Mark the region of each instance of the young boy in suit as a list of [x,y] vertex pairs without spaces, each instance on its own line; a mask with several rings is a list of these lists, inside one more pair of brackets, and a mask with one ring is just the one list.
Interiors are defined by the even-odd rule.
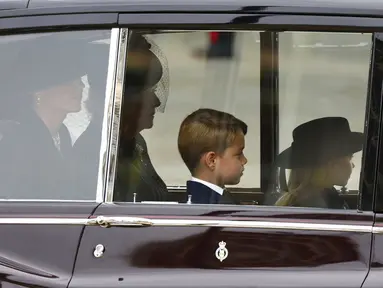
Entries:
[[243,152],[245,145],[245,136],[247,132],[247,125],[242,121],[238,119],[231,114],[211,109],[198,109],[186,117],[181,124],[178,137],[178,148],[181,156],[192,176],[191,180],[187,182],[187,194],[191,196],[191,202],[201,204],[216,204],[220,202],[226,185],[235,185],[239,183],[244,171],[244,165],[248,162]]

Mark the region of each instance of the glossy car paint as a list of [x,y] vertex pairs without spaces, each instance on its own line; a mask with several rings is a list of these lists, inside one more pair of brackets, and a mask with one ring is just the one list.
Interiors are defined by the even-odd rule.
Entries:
[[[273,13],[319,14],[346,15],[367,15],[371,16],[383,13],[383,3],[378,0],[355,1],[349,0],[345,1],[307,0],[293,0],[287,2],[283,0],[240,0],[236,1],[230,0],[206,0],[189,1],[183,0],[179,1],[175,0],[144,1],[140,0],[113,0],[109,1],[101,0],[30,0],[28,8],[50,8],[74,6],[81,7],[90,7],[91,5],[96,9],[110,10],[117,9],[121,12],[128,11],[136,12],[145,11],[152,11],[163,12],[170,11],[207,12],[211,11],[224,12],[247,12],[260,13],[258,12]],[[102,8],[96,6],[101,6],[107,3],[111,6]]]
[[[67,287],[71,277],[79,243],[83,229],[83,225],[66,225],[12,224],[0,224],[0,287],[4,288],[9,287]],[[98,204],[93,203],[43,202],[17,202],[5,201],[0,204],[0,218],[32,218],[37,217],[62,219],[63,218],[88,218],[92,213]]]
[[27,8],[28,2],[28,0],[5,0],[0,2],[0,10],[4,10],[19,9]]
[[[370,16],[383,16],[383,2],[377,0],[355,1],[350,0],[342,1],[337,0],[333,1],[321,0],[296,0],[292,1],[276,0],[271,1],[265,0],[241,0],[237,1],[229,0],[209,0],[205,1],[201,0],[195,1],[159,0],[153,1],[131,0],[54,0],[7,0],[1,1],[0,10],[4,10],[2,15],[37,15],[55,13],[54,14],[92,12],[149,12],[199,12],[244,13],[284,14],[317,15]],[[30,8],[25,11],[24,7]]]
[[375,222],[374,227],[380,228],[382,232],[373,234],[372,244],[371,259],[371,267],[367,278],[362,288],[377,288],[382,286],[383,268],[383,248],[382,250],[383,244],[383,214],[377,214]]
[[[372,241],[371,262],[369,274],[362,288],[376,288],[382,286],[383,268],[383,196],[383,188],[382,184],[383,166],[383,156],[380,152],[377,162],[377,176],[375,196],[375,205],[374,209],[377,213],[375,219],[374,227],[378,230],[379,233],[374,233]],[[383,37],[382,33],[376,33],[374,39],[376,50],[375,48],[374,74],[377,79],[382,79],[383,75],[382,62],[383,64]],[[373,81],[376,82],[375,88],[373,93],[381,94],[383,90],[383,83],[381,82]],[[382,141],[376,145],[382,148]],[[378,117],[382,118],[381,113]],[[383,129],[381,126],[379,130]]]
[[[65,287],[69,283],[69,287],[300,287],[362,287],[381,287],[381,253],[383,242],[379,233],[372,238],[372,232],[320,231],[244,228],[170,227],[120,228],[86,227],[80,243],[80,239],[84,227],[80,225],[2,225],[0,231],[2,236],[0,250],[1,284],[5,287]],[[112,12],[113,21],[117,20],[115,12],[129,12],[168,11],[193,12],[200,23],[207,19],[201,12],[212,12],[261,14],[253,17],[214,14],[222,20],[209,20],[219,24],[290,24],[298,18],[300,25],[309,25],[311,30],[321,20],[322,25],[328,23],[345,27],[382,27],[383,1],[332,1],[309,0],[289,1],[202,1],[198,2],[162,1],[150,2],[134,0],[120,1],[52,1],[30,0],[27,9],[15,9],[25,7],[25,1],[8,1],[0,4],[0,16],[6,25],[11,16],[21,16],[14,21],[20,21],[16,29],[27,29],[29,24],[22,22],[22,15],[39,15],[81,12]],[[247,206],[150,205],[126,203],[124,204],[102,204],[93,215],[132,216],[173,219],[245,219],[254,221],[345,224],[369,227],[373,225],[374,213],[351,211],[324,211],[320,209],[286,209],[269,207]],[[23,203],[3,202],[0,206],[0,217],[88,217],[98,204],[92,203],[49,203],[27,202]],[[375,182],[375,160],[380,147],[375,144],[375,148],[368,151],[368,159],[364,168],[363,190],[368,192],[367,207],[371,204]],[[369,105],[369,113],[374,111],[379,117],[369,117],[366,125],[374,132],[381,121],[381,93],[376,93]],[[214,255],[220,241],[226,241],[229,252],[228,258],[220,263]],[[121,15],[120,24],[125,25],[132,24],[134,19],[154,23],[148,16],[136,14],[134,18]],[[83,22],[70,23],[70,18],[57,17],[57,24],[53,19],[49,26],[76,25],[87,25]],[[98,259],[93,256],[93,248],[99,244],[105,245],[104,255]],[[374,244],[371,271],[368,275],[372,239]],[[379,140],[381,135],[377,132],[370,137],[368,141]],[[44,17],[36,18],[36,24],[44,22]],[[164,13],[158,19],[171,18]],[[375,79],[373,89],[381,79]],[[382,222],[378,216],[375,226]],[[366,146],[371,149],[374,144],[370,143]],[[338,15],[345,16],[339,21]],[[3,24],[0,29],[7,29]]]
[[[169,227],[113,227],[109,228],[93,227],[86,227],[82,238],[73,278],[70,287],[232,287],[292,287],[360,287],[368,273],[370,254],[371,232],[316,231],[277,229],[267,229],[245,228],[189,227]],[[285,209],[269,207],[253,207],[221,206],[217,209],[212,205],[155,205],[127,203],[123,204],[103,204],[98,208],[93,216],[132,216],[156,219],[187,219],[242,220],[301,223],[324,223],[372,226],[373,214],[348,211],[335,212],[309,209]],[[221,263],[214,254],[221,241],[227,242],[228,258]],[[96,258],[91,254],[97,244],[104,244],[105,252],[102,258]]]

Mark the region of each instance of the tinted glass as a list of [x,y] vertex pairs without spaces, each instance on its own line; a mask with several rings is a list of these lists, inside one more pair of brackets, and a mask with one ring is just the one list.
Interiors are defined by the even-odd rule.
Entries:
[[[296,143],[303,143],[300,152],[299,158],[305,158],[307,163],[295,165],[294,169],[287,169],[287,180],[293,181],[298,177],[304,177],[299,183],[314,181],[324,185],[331,184],[350,201],[349,205],[356,208],[357,195],[359,191],[359,178],[361,170],[362,149],[363,135],[357,134],[364,132],[366,100],[371,52],[371,34],[353,33],[286,32],[279,34],[280,54],[280,109],[280,153],[290,147],[293,141],[292,133],[295,128],[314,119],[329,117],[341,117],[345,119],[326,118],[316,123],[311,123],[305,126],[309,131],[303,132],[300,141],[298,133]],[[295,190],[298,186],[291,183],[290,189]],[[338,140],[338,135],[345,133],[343,138]],[[348,121],[344,123],[347,127],[342,126],[341,120]],[[300,188],[292,194],[299,194]],[[302,176],[302,167],[306,175]],[[290,162],[298,162],[291,158]],[[308,171],[314,175],[309,176]]]
[[[260,96],[259,69],[260,61],[259,32],[221,33],[216,40],[217,35],[213,32],[187,32],[185,33],[173,33],[148,36],[163,54],[160,58],[166,58],[167,62],[169,79],[168,83],[169,94],[164,111],[158,111],[155,116],[153,129],[146,129],[141,133],[148,141],[150,152],[159,172],[169,186],[183,186],[190,173],[179,154],[177,146],[177,138],[181,122],[187,115],[200,108],[210,108],[235,115],[252,127],[246,137],[246,147],[255,147],[259,146],[260,125]],[[250,150],[246,149],[248,161],[246,171],[236,187],[260,187],[260,150],[255,148]],[[155,141],[160,137],[167,137],[162,141]],[[165,97],[159,94],[160,102]],[[211,41],[218,41],[215,45],[211,45]]]
[[40,199],[75,200],[95,200],[102,125],[109,54],[110,31],[80,31],[78,32],[67,32],[4,36],[0,37],[0,82],[0,199]]
[[[247,147],[258,147],[259,137],[259,33],[223,33],[219,36],[229,46],[221,51],[209,48],[210,43],[217,36],[213,33],[205,32],[182,32],[180,33],[171,33],[143,35],[150,46],[152,65],[148,65],[144,60],[146,44],[129,43],[127,66],[128,68],[123,99],[121,138],[115,195],[120,194],[115,200],[132,201],[135,193],[138,201],[157,201],[168,200],[166,185],[177,194],[178,188],[183,188],[190,177],[190,172],[179,154],[177,140],[181,123],[187,115],[200,108],[210,108],[235,115],[252,127],[246,138]],[[230,186],[246,187],[259,187],[260,164],[259,149],[250,149],[246,157],[250,160],[240,183]],[[138,63],[143,65],[137,70]],[[160,63],[155,64],[157,57]],[[155,93],[149,93],[152,89]]]
[[[331,33],[279,33],[279,49],[273,50],[271,43],[262,43],[261,32],[189,32],[149,34],[140,36],[137,30],[130,39],[124,86],[120,142],[115,189],[115,201],[169,201],[208,204],[254,204],[311,207],[338,209],[352,209],[356,207],[360,172],[369,64],[371,52],[371,35]],[[271,151],[261,151],[261,137],[270,137],[273,131],[265,134],[265,127],[260,127],[260,120],[275,104],[268,104],[266,96],[273,94],[261,95],[261,82],[278,62],[278,66],[274,67],[279,74],[279,91],[277,90],[279,118],[274,128],[279,127],[277,156],[270,175],[271,191],[260,187],[261,154]],[[286,198],[305,198],[304,202],[284,201]],[[293,132],[300,139],[293,139]],[[198,190],[193,197],[192,189]],[[276,178],[277,170],[282,172]]]

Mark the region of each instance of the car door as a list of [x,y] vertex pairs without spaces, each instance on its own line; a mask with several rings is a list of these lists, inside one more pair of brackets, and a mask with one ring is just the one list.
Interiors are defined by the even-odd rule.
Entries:
[[84,226],[89,216],[97,206],[95,203],[81,202],[75,203],[61,202],[52,200],[44,202],[38,200],[32,201],[3,201],[0,207],[1,215],[0,223],[1,235],[1,287],[23,287],[28,286],[51,287],[66,287],[71,277],[78,246]]
[[[370,65],[375,62],[376,43],[372,39],[373,31],[357,27],[360,19],[344,17],[342,27],[330,27],[327,23],[337,23],[337,17],[321,16],[302,17],[298,16],[273,17],[265,15],[203,14],[189,14],[181,18],[176,14],[157,13],[156,17],[143,14],[120,15],[120,25],[147,24],[145,30],[122,28],[115,86],[123,88],[115,92],[113,127],[108,179],[105,200],[95,211],[83,234],[70,287],[361,287],[369,271],[374,214],[372,210],[372,199],[375,177],[377,152],[376,139],[380,139],[379,127],[381,108],[381,95],[374,84],[380,80]],[[284,207],[271,205],[192,204],[193,199],[188,199],[185,185],[190,175],[177,150],[177,140],[180,122],[191,112],[206,106],[231,113],[248,123],[245,153],[248,160],[240,185],[227,187],[235,201],[241,204],[241,195],[235,193],[237,188],[255,198],[274,181],[272,165],[276,155],[291,145],[293,129],[300,124],[320,117],[341,116],[347,119],[353,131],[364,132],[364,149],[354,155],[354,169],[347,184],[338,188],[337,194],[342,200],[344,191],[349,191],[349,198],[354,199],[357,206],[351,209],[335,209],[315,207]],[[153,125],[139,133],[145,140],[152,164],[168,187],[172,187],[168,193],[179,193],[181,201],[145,201],[139,193],[127,191],[132,182],[127,181],[123,187],[115,186],[118,173],[122,171],[124,156],[119,147],[119,137],[124,129],[135,122],[127,122],[126,114],[132,104],[124,90],[124,75],[137,54],[129,53],[129,40],[133,33],[143,33],[153,47],[152,51],[160,60],[163,73],[155,91],[161,107],[166,104],[165,112],[154,117]],[[195,59],[191,47],[199,43],[202,47],[209,35],[202,25],[215,22],[223,25],[214,26],[215,31],[236,33],[235,54],[229,59]],[[307,44],[325,38],[327,43],[337,40],[330,48]],[[125,201],[113,201],[116,188],[128,194]],[[156,24],[166,23],[191,24],[184,27],[168,25],[155,26],[152,19],[156,19]],[[287,32],[275,32],[272,25],[288,27]],[[366,45],[346,46],[351,42],[362,42]],[[242,23],[241,30],[227,23]],[[150,182],[142,172],[140,180]],[[258,20],[262,25],[262,31],[257,31]],[[326,22],[326,28],[317,24]]]
[[[100,15],[99,21],[101,25],[98,29],[84,30],[84,26],[95,20],[85,15],[58,15],[58,18],[48,15],[25,18],[21,15],[9,18],[0,11],[1,32],[0,41],[0,107],[0,183],[0,287],[66,287],[71,279],[78,248],[85,224],[101,201],[101,193],[97,193],[98,177],[98,163],[102,164],[104,160],[102,152],[107,147],[100,139],[106,135],[106,128],[103,128],[103,113],[97,114],[97,109],[89,110],[85,108],[85,100],[92,96],[92,104],[99,109],[108,103],[110,99],[105,97],[111,39],[113,34],[110,26],[101,27],[105,19]],[[95,151],[96,166],[85,158],[79,159],[74,155],[85,153],[75,145],[83,135],[91,132],[91,140],[86,150]],[[89,125],[93,121],[100,124],[88,132]],[[110,62],[113,67],[114,55],[112,49]],[[95,79],[99,79],[98,86],[94,85]],[[113,78],[114,72],[113,68],[109,74]],[[100,172],[100,182],[104,181]],[[82,167],[89,173],[83,173]],[[61,25],[68,25],[64,30]],[[98,92],[101,96],[95,97]]]
[[[370,270],[368,276],[364,282],[363,287],[380,287],[380,282],[382,262],[382,231],[382,204],[383,204],[381,183],[382,167],[382,158],[380,155],[378,158],[377,169],[378,179],[376,187],[376,194],[374,206],[374,211],[376,212],[373,230],[371,258]],[[378,80],[382,77],[381,64],[380,66],[383,48],[382,43],[382,33],[374,33],[375,50],[374,75]],[[374,86],[374,90],[378,93],[382,88],[381,82],[376,81]],[[379,147],[381,150],[381,143],[379,143]]]

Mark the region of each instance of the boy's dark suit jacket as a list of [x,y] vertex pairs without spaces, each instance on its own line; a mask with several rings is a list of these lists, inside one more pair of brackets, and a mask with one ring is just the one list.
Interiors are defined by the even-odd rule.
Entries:
[[187,195],[192,195],[191,202],[194,204],[238,204],[229,192],[229,191],[225,190],[222,196],[218,193],[207,186],[201,183],[193,181],[187,181]]

